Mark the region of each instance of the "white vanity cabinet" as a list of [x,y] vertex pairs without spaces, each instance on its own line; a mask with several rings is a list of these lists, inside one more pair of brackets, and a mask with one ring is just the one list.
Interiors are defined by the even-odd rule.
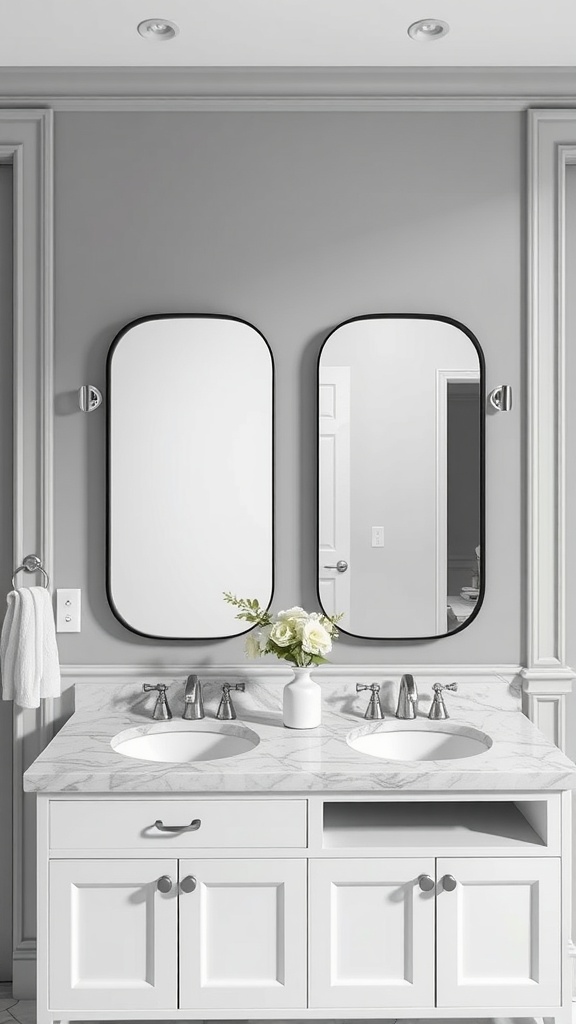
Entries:
[[170,859],[90,860],[54,860],[49,865],[49,970],[50,1004],[54,1009],[67,1011],[118,1010],[150,1010],[177,1006],[177,963],[178,923],[177,890],[162,894],[157,887],[158,879],[177,875],[177,861]]
[[567,921],[561,908],[569,898],[569,795],[547,792],[510,794],[365,794],[142,796],[39,795],[38,802],[38,1023],[43,1024],[74,1020],[329,1019],[338,1018],[547,1016],[568,1024],[572,1010]]
[[57,860],[50,864],[50,991],[53,1007],[70,1010],[136,1010],[209,1007],[306,1007],[306,860],[248,859],[204,860]]
[[376,858],[368,860],[311,860],[310,865],[310,1000],[313,1007],[418,1007],[434,1005],[434,970],[435,934],[434,892],[422,892],[417,882],[420,875],[434,876],[434,861],[430,858]]
[[[45,852],[39,854],[40,901],[46,892],[46,983],[39,977],[39,994],[45,990],[49,1007],[68,1015],[74,1011],[149,1011],[208,1008],[306,1008],[307,998],[307,862],[306,857],[307,805],[305,800],[155,799],[39,799],[39,842]],[[47,854],[48,875],[44,886],[44,862]],[[289,856],[275,856],[280,848]]]
[[180,994],[179,1004],[181,1009],[210,1008],[305,1008],[307,1004],[307,967],[306,860],[246,858],[225,860],[180,860],[180,878],[194,880],[196,887],[192,892],[180,892],[179,960]]
[[[435,1004],[438,1008],[492,1006],[533,1008],[561,1003],[560,899],[560,861],[556,858],[483,858],[391,859],[311,861],[310,869],[311,950],[310,967],[311,1006],[323,1007],[394,1007],[421,1007]],[[420,888],[420,880],[434,880],[434,887],[426,892]]]
[[[560,1004],[561,998],[561,880],[559,858],[438,858],[437,863],[438,890],[436,903],[437,919],[437,1000],[440,1007],[455,1007],[486,1005],[514,1005],[529,1007]],[[454,878],[457,887],[451,891],[445,891],[442,881],[445,877]]]

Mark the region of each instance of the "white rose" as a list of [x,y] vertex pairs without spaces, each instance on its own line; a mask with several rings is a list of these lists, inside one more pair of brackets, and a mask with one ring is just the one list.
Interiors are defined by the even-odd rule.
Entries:
[[296,606],[285,611],[280,611],[277,617],[279,621],[286,621],[304,619],[308,618],[305,610],[298,606]]
[[270,634],[270,640],[279,647],[286,647],[291,645],[296,639],[296,635],[289,622],[285,621],[277,621],[272,627]]
[[317,620],[311,618],[304,626],[302,633],[302,648],[307,654],[324,656],[332,650],[332,642],[329,633],[321,623]]

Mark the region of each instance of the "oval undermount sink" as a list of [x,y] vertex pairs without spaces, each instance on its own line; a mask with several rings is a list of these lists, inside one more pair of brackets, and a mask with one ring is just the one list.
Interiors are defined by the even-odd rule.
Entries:
[[112,747],[116,752],[128,757],[157,762],[188,763],[234,757],[252,750],[260,741],[256,733],[242,725],[231,725],[221,726],[215,722],[204,722],[184,723],[162,722],[147,726],[138,726],[123,731],[114,736],[110,742]]
[[490,737],[474,727],[445,722],[438,724],[419,722],[412,725],[401,724],[397,722],[387,722],[374,726],[364,726],[348,734],[347,744],[358,751],[378,758],[397,761],[438,761],[471,757],[485,752],[493,745]]

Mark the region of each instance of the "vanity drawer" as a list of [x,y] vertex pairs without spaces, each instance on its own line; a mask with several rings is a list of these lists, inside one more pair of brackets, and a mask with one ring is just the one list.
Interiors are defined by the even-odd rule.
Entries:
[[[246,800],[242,799],[200,800],[192,798],[170,801],[161,798],[138,801],[119,799],[108,800],[50,801],[50,850],[145,849],[151,852],[159,850],[230,848],[299,848],[307,846],[306,800]],[[157,820],[166,828],[189,825],[199,820],[201,825],[186,831],[163,831],[156,826]]]

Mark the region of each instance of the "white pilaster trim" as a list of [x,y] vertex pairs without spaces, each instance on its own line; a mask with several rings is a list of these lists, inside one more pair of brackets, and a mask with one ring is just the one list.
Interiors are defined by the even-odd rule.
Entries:
[[[525,709],[530,718],[564,751],[566,743],[566,695],[571,691],[574,674],[566,664],[565,647],[565,530],[565,505],[566,487],[565,454],[566,433],[565,414],[566,290],[566,174],[568,166],[576,162],[576,109],[529,110],[528,141],[528,273],[528,542],[527,665],[523,675]],[[567,932],[572,936],[572,911],[569,904]],[[571,940],[571,957],[575,949]]]
[[[0,160],[11,164],[13,176],[13,366],[14,435],[13,512],[13,564],[18,566],[25,554],[37,553],[51,578],[53,565],[52,487],[53,483],[53,245],[52,112],[47,110],[0,110]],[[19,997],[20,966],[26,961],[32,965],[35,957],[35,937],[25,933],[25,903],[35,895],[25,886],[26,864],[33,863],[32,836],[25,842],[25,824],[22,776],[25,769],[43,748],[51,735],[51,702],[45,702],[41,712],[14,710],[13,749],[13,947],[15,994]]]
[[529,110],[528,189],[529,198],[528,227],[529,298],[528,313],[528,526],[527,664],[523,675],[529,715],[539,721],[543,705],[556,700],[554,733],[560,747],[565,743],[565,694],[569,692],[574,674],[565,661],[565,231],[565,190],[567,165],[576,162],[576,109]]
[[524,680],[523,686],[524,698],[523,706],[525,712],[532,722],[553,742],[562,750],[566,750],[566,696],[571,692],[573,679],[572,675],[562,678],[558,677],[546,679],[539,677],[535,679],[528,678],[522,673]]

